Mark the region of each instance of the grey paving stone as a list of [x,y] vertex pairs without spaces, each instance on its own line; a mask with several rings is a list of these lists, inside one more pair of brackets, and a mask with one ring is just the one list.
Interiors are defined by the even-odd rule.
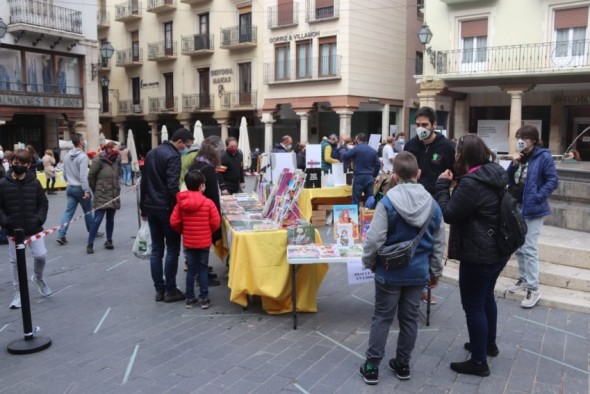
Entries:
[[544,383],[535,383],[533,388],[533,392],[536,394],[560,394],[563,392],[560,385],[552,385]]
[[535,375],[535,371],[525,370],[520,370],[513,367],[512,373],[510,374],[506,388],[508,390],[530,393],[532,390],[534,383]]

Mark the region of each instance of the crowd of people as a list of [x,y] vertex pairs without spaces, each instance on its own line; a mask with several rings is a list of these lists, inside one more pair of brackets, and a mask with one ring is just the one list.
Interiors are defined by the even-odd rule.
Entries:
[[[366,384],[378,384],[379,366],[384,356],[389,329],[397,312],[400,328],[395,356],[387,364],[400,380],[410,379],[410,362],[418,331],[418,309],[421,301],[435,303],[425,290],[436,286],[442,273],[445,250],[445,223],[450,225],[446,257],[459,261],[459,288],[470,340],[463,347],[472,353],[470,360],[451,363],[450,368],[458,373],[486,376],[490,374],[487,358],[499,355],[496,339],[497,310],[493,287],[510,256],[500,251],[494,234],[499,230],[500,200],[506,190],[516,199],[528,228],[524,244],[515,253],[518,263],[518,281],[507,291],[523,293],[522,308],[534,308],[541,296],[539,284],[538,240],[544,217],[550,214],[548,198],[557,187],[558,178],[549,149],[543,148],[538,129],[525,125],[517,131],[517,150],[506,170],[497,163],[495,155],[476,134],[463,135],[455,143],[436,131],[436,112],[425,106],[416,112],[416,136],[406,141],[403,132],[385,140],[380,158],[377,151],[368,146],[366,134],[358,133],[353,140],[332,134],[321,142],[321,170],[329,172],[335,162],[353,171],[352,204],[361,204],[363,193],[367,201],[374,197],[375,181],[384,172],[392,185],[379,202],[364,242],[363,265],[375,273],[375,304],[365,361],[359,370]],[[208,287],[220,284],[208,263],[210,247],[221,240],[220,195],[242,192],[245,187],[243,157],[235,138],[207,137],[196,149],[190,130],[179,128],[169,139],[147,153],[143,167],[139,206],[141,216],[149,225],[151,237],[150,267],[156,302],[184,302],[187,308],[212,306]],[[68,227],[78,206],[82,206],[87,232],[87,254],[94,253],[95,239],[105,237],[98,229],[106,216],[106,250],[115,249],[114,224],[116,211],[120,208],[121,184],[131,184],[128,149],[113,142],[105,143],[91,160],[85,152],[86,142],[79,133],[71,136],[73,147],[62,159],[67,203],[56,240],[59,245],[66,246]],[[12,152],[0,150],[3,176],[0,180],[0,225],[6,234],[12,271],[14,293],[10,308],[21,308],[14,237],[16,228],[22,228],[26,237],[42,232],[48,209],[47,195],[54,194],[57,165],[53,152],[48,149],[40,159],[32,146]],[[47,251],[43,237],[29,242],[34,261],[34,273],[30,279],[44,297],[52,294],[44,276]],[[408,260],[398,266],[381,257],[379,251],[382,247],[415,239],[417,244]],[[186,272],[185,291],[181,291],[176,282],[182,241]],[[274,153],[292,152],[293,139],[286,134],[273,148]],[[37,180],[34,170],[42,165],[47,181],[44,188]],[[304,168],[299,156],[305,153],[305,144],[297,144],[297,163]]]

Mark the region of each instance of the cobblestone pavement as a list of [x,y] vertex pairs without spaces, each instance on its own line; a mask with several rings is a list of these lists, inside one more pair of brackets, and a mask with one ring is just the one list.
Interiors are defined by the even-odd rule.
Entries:
[[[52,347],[40,353],[23,356],[9,355],[5,349],[9,342],[22,337],[21,312],[8,309],[12,290],[6,246],[1,246],[0,329],[0,393],[379,393],[383,392],[418,393],[589,393],[589,315],[539,307],[523,311],[517,302],[499,299],[499,357],[490,359],[491,376],[486,378],[458,375],[449,369],[449,362],[464,360],[468,355],[462,348],[468,336],[457,287],[442,283],[435,292],[440,301],[433,307],[430,327],[426,327],[423,318],[411,365],[413,378],[403,382],[394,377],[383,362],[378,386],[366,386],[357,371],[364,358],[372,314],[373,284],[348,285],[345,265],[332,264],[319,292],[318,313],[299,315],[299,330],[293,330],[291,315],[268,316],[256,304],[245,310],[230,301],[227,286],[210,288],[213,307],[208,310],[186,309],[182,303],[156,303],[147,261],[138,260],[131,254],[132,238],[138,228],[135,193],[123,196],[123,207],[116,215],[114,250],[105,250],[100,239],[95,244],[95,255],[85,254],[87,233],[82,220],[70,225],[67,246],[57,246],[55,233],[46,238],[48,249],[47,280],[55,295],[43,300],[34,287],[30,289],[33,324],[53,340]],[[50,210],[47,227],[58,224],[65,205],[65,192],[50,197]],[[393,357],[397,329],[393,325],[385,358]],[[219,275],[223,273],[223,262],[212,256],[211,264]],[[177,280],[184,291],[184,273],[180,266]],[[27,250],[29,273],[32,269],[32,260]]]

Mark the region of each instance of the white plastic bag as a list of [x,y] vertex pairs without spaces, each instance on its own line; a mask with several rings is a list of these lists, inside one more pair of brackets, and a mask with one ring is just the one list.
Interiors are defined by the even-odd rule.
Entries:
[[137,258],[144,259],[150,259],[151,253],[151,239],[149,225],[147,220],[143,220],[133,245],[133,253]]

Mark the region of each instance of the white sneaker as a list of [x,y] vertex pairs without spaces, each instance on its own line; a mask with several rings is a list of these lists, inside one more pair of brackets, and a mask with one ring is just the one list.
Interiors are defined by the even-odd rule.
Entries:
[[531,308],[535,306],[538,301],[541,297],[541,293],[539,289],[535,291],[531,290],[527,290],[527,294],[521,303],[521,307],[526,308]]
[[515,293],[528,291],[527,290],[527,284],[524,280],[520,279],[518,279],[518,281],[513,285],[507,288],[507,291],[511,293]]
[[30,279],[37,287],[39,292],[42,296],[46,297],[51,296],[52,292],[48,285],[45,283],[43,279],[37,279],[35,275],[36,274],[33,274]]
[[13,299],[10,305],[10,309],[17,309],[21,308],[21,302],[20,291],[19,293],[18,291],[13,294]]

